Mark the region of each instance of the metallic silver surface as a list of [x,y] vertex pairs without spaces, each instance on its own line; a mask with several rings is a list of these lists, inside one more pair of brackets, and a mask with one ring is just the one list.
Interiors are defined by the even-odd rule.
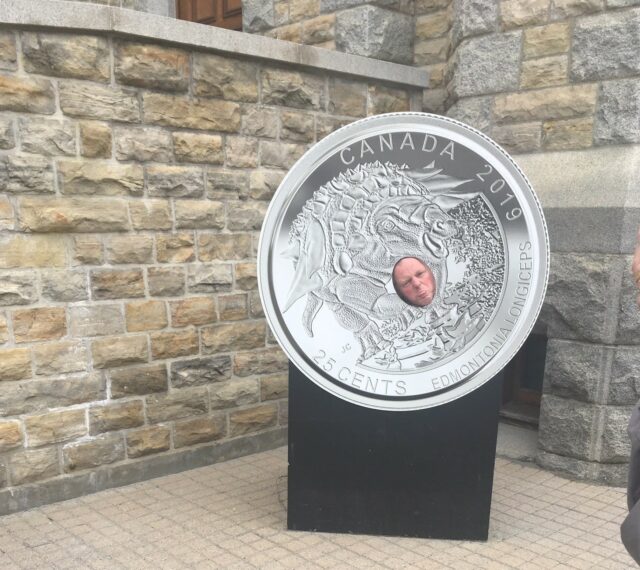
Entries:
[[[482,385],[506,365],[526,339],[541,308],[548,276],[549,247],[541,206],[526,179],[511,158],[491,140],[470,127],[444,117],[415,113],[397,113],[364,119],[336,131],[311,148],[293,167],[274,196],[264,221],[259,248],[259,288],[267,319],[284,352],[311,380],[338,397],[363,406],[387,410],[414,410],[447,403]],[[432,271],[436,289],[432,301],[424,307],[410,305],[396,294],[391,276],[398,260],[414,256]]]

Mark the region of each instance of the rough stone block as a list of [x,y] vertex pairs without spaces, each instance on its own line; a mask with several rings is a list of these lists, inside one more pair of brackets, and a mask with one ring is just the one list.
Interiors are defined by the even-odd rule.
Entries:
[[15,34],[11,31],[2,31],[0,34],[0,69],[7,70],[15,70],[17,67],[17,55]]
[[384,9],[376,6],[365,5],[336,13],[335,38],[337,50],[372,58],[407,64],[412,62],[413,19],[409,15]]
[[552,338],[572,339],[597,343],[610,343],[613,339],[613,333],[610,321],[612,311],[609,306],[613,301],[615,288],[615,276],[620,270],[620,261],[615,256],[575,254],[554,254],[551,258],[550,276],[546,297],[541,313],[540,320],[548,326],[548,336]]
[[612,350],[613,354],[608,392],[606,403],[611,405],[624,406],[632,405],[640,399],[640,351],[635,347],[619,346]]
[[36,375],[43,376],[49,376],[86,371],[88,367],[88,355],[86,347],[81,341],[70,341],[56,343],[38,344],[33,347],[33,351]]
[[221,322],[222,321],[233,321],[246,319],[248,316],[248,296],[244,293],[239,294],[223,295],[218,295],[218,309]]
[[244,377],[257,374],[268,374],[286,371],[288,367],[288,360],[286,356],[279,348],[273,348],[264,350],[238,353],[234,357],[234,372],[237,376]]
[[237,263],[235,266],[235,286],[237,289],[252,290],[257,288],[257,269],[255,263]]
[[235,137],[227,136],[226,141],[225,154],[226,152],[225,166],[233,168],[253,168],[257,166],[258,162],[258,139],[239,136]]
[[156,165],[146,167],[147,179],[147,187],[149,196],[156,196],[180,198],[199,198],[203,196],[204,192],[204,180],[203,171],[199,168],[195,167],[160,165]]
[[494,117],[498,122],[527,121],[539,119],[557,119],[572,118],[581,115],[593,115],[595,108],[597,87],[593,85],[577,85],[575,86],[557,87],[519,93],[500,95],[496,96],[494,107]]
[[53,114],[55,111],[55,97],[52,83],[49,80],[19,76],[0,75],[0,110],[20,112],[28,112],[48,114]]
[[178,390],[166,395],[153,395],[147,396],[147,416],[149,422],[156,423],[189,417],[208,413],[208,395],[206,387],[197,387]]
[[593,140],[593,119],[591,117],[582,119],[573,119],[557,121],[548,121],[543,124],[542,135],[542,140],[543,148],[551,150],[560,150],[586,148],[592,146]]
[[268,32],[266,36],[275,38],[279,40],[297,43],[302,43],[302,24],[298,23],[282,26]]
[[523,56],[525,59],[541,57],[558,54],[563,54],[568,52],[570,47],[570,34],[568,22],[559,22],[542,26],[527,29],[524,31],[523,48]]
[[211,54],[194,53],[193,83],[194,93],[199,96],[212,97],[235,101],[254,102],[258,100],[258,66],[254,63]]
[[156,237],[156,253],[158,262],[163,263],[183,263],[195,260],[194,239],[193,234],[189,232],[182,232],[177,234],[158,234]]
[[203,327],[201,332],[202,340],[202,351],[206,354],[210,354],[240,350],[246,350],[264,347],[266,329],[264,321],[249,321],[247,322],[238,322],[231,324],[224,324],[214,325],[210,327]]
[[249,298],[250,314],[251,318],[264,318],[264,312],[261,301],[258,291],[253,291],[249,293]]
[[146,235],[126,235],[107,238],[105,245],[108,262],[114,264],[151,263],[153,255],[153,237]]
[[80,151],[83,156],[90,158],[107,158],[111,156],[112,146],[112,135],[110,126],[105,123],[94,121],[82,121],[80,124]]
[[113,136],[115,141],[115,155],[118,160],[130,160],[142,162],[150,161],[155,162],[170,162],[173,158],[171,133],[161,128],[149,127],[116,127],[113,132]]
[[234,380],[213,386],[210,389],[211,409],[220,409],[243,406],[244,405],[259,403],[259,385],[258,380],[249,379],[243,380]]
[[245,199],[249,198],[253,200],[271,200],[274,194],[285,175],[284,171],[276,170],[265,170],[259,169],[251,172],[250,177],[249,187],[247,191],[243,191],[240,195],[241,199]]
[[414,64],[418,66],[424,66],[437,63],[444,62],[447,60],[447,56],[450,45],[449,37],[445,37],[431,40],[421,41],[415,45],[414,52]]
[[49,156],[58,155],[76,155],[76,132],[75,125],[69,121],[60,121],[49,119],[32,119],[21,118],[18,122],[20,137],[23,150],[30,153]]
[[134,90],[100,85],[85,82],[63,81],[59,83],[60,106],[64,114],[70,116],[90,119],[111,120],[126,122],[139,122],[141,117],[137,94]]
[[17,310],[13,312],[12,316],[14,336],[16,343],[39,341],[40,340],[52,340],[60,338],[66,335],[66,313],[64,307],[48,308],[41,308]]
[[199,343],[198,334],[196,329],[192,328],[180,331],[152,333],[150,336],[152,359],[166,359],[197,354],[199,350]]
[[268,138],[276,138],[278,130],[278,115],[275,110],[262,107],[246,106],[243,109],[241,133],[247,135]]
[[189,266],[187,280],[189,293],[212,293],[231,290],[233,280],[232,275],[232,267],[228,264],[210,264],[205,265]]
[[22,446],[23,438],[20,426],[20,422],[12,420],[10,421],[0,421],[0,452],[17,447]]
[[33,303],[38,299],[38,294],[36,286],[36,274],[29,272],[21,272],[13,270],[9,272],[0,272],[0,306],[17,305],[25,305]]
[[306,149],[304,145],[289,143],[284,143],[273,141],[260,141],[260,148],[261,166],[268,167],[288,169],[302,156]]
[[190,69],[188,52],[180,49],[150,44],[145,44],[126,42],[121,42],[116,45],[114,52],[115,78],[119,83],[154,89],[172,91],[186,91],[188,87]]
[[128,332],[135,332],[161,329],[166,327],[168,322],[165,303],[162,301],[139,301],[125,304],[126,323]]
[[148,358],[147,336],[139,335],[135,336],[129,335],[130,336],[108,337],[93,341],[91,346],[94,368],[106,368],[117,367],[147,362]]
[[143,297],[145,296],[143,275],[141,269],[121,270],[96,270],[91,272],[91,282],[92,298],[98,300]]
[[[551,19],[564,20],[573,16],[578,16],[595,12],[597,12],[604,9],[604,0],[551,0],[550,15]],[[607,3],[611,6],[611,1]]]
[[240,106],[233,102],[209,99],[202,99],[194,100],[186,98],[155,93],[143,93],[143,107],[145,122],[173,127],[230,132],[237,132],[240,127]]
[[288,398],[288,374],[273,374],[271,375],[265,376],[260,379],[260,397],[261,401]]
[[0,117],[0,149],[7,150],[15,147],[15,136],[14,132],[13,121],[11,117]]
[[105,384],[100,374],[92,374],[86,377],[72,378],[63,378],[17,382],[6,383],[0,391],[0,416],[13,416],[47,410],[51,408],[64,407],[106,398]]
[[27,434],[29,447],[34,447],[71,440],[86,434],[87,430],[84,408],[71,410],[58,411],[27,417],[24,421]]
[[325,83],[322,78],[305,73],[275,69],[267,69],[262,71],[262,101],[266,104],[319,110],[324,108],[325,102],[324,93]]
[[640,73],[640,62],[637,57],[637,53],[640,48],[640,8],[628,11],[620,12],[614,12],[577,20],[573,32],[571,55],[571,76],[573,80],[584,81],[617,78]]
[[301,31],[301,43],[312,45],[333,40],[335,37],[335,22],[336,18],[335,14],[326,14],[308,19],[302,22]]
[[21,36],[24,68],[31,73],[68,78],[87,79],[95,81],[107,82],[110,78],[110,58],[108,41],[105,37],[72,34],[24,32]]
[[223,143],[221,136],[201,133],[181,132],[172,132],[174,153],[177,161],[195,163],[221,164],[224,162]]
[[336,78],[331,78],[329,82],[329,98],[328,109],[330,113],[338,115],[345,115],[355,117],[360,117],[366,115],[367,99],[367,84]]
[[125,452],[123,439],[120,434],[104,434],[86,441],[70,443],[62,448],[64,469],[67,472],[71,472],[85,469],[89,469],[116,462],[125,459]]
[[621,271],[623,276],[617,320],[617,329],[615,335],[615,344],[621,344],[636,345],[640,343],[640,313],[636,302],[637,298],[637,289],[629,274],[629,268],[631,265],[631,261],[623,258]]
[[175,216],[176,228],[216,229],[220,229],[224,228],[225,222],[225,208],[222,202],[207,201],[201,200],[181,200],[175,202]]
[[447,115],[471,126],[485,133],[489,132],[492,120],[492,107],[493,99],[490,97],[477,97],[473,98],[466,98],[458,101],[448,110]]
[[594,139],[596,144],[615,144],[636,143],[640,142],[640,80],[636,79],[609,81],[601,84],[594,126]]
[[278,403],[279,410],[278,413],[278,421],[279,425],[284,426],[288,425],[288,416],[289,418],[288,412],[289,408],[288,404],[288,400],[283,400]]
[[41,272],[42,294],[43,298],[54,301],[61,302],[73,302],[87,300],[88,298],[86,272],[78,270],[74,271],[66,269],[67,270],[50,270]]
[[280,136],[282,140],[288,140],[302,142],[313,142],[315,137],[314,120],[314,116],[309,114],[295,111],[281,111],[281,125]]
[[8,321],[6,315],[0,312],[0,344],[4,344],[9,341]]
[[264,217],[268,205],[264,202],[257,202],[248,202],[229,204],[227,213],[228,217],[228,228],[231,230],[260,230]]
[[99,236],[85,236],[81,235],[72,237],[72,255],[73,265],[77,265],[81,264],[88,265],[98,265],[102,264],[103,258],[103,245]]
[[440,37],[448,33],[450,27],[448,11],[443,10],[424,15],[416,16],[415,27],[415,36],[417,41],[431,39]]
[[132,428],[140,426],[144,424],[144,412],[142,399],[106,405],[93,406],[89,408],[89,431],[90,435],[94,435],[105,432]]
[[123,369],[110,371],[111,397],[115,399],[128,396],[143,395],[159,392],[166,392],[168,388],[168,377],[165,364],[152,364],[154,365],[128,367]]
[[12,194],[23,194],[28,193],[49,194],[54,192],[52,163],[49,159],[37,156],[4,156],[0,158],[0,186],[4,192]]
[[277,404],[262,404],[247,409],[234,411],[229,414],[229,424],[230,428],[229,433],[230,436],[237,436],[255,432],[277,425],[278,415],[278,408]]
[[135,230],[170,230],[172,226],[171,214],[169,204],[166,200],[151,200],[133,201],[129,203],[129,211],[131,218],[132,225]]
[[44,449],[20,451],[12,454],[9,463],[9,471],[11,475],[11,482],[16,486],[51,478],[57,476],[60,472],[57,449],[54,447]]
[[150,295],[162,297],[169,296],[180,296],[184,294],[185,288],[185,273],[183,268],[164,268],[153,267],[147,269],[147,279]]
[[588,403],[598,403],[601,397],[599,393],[605,382],[611,349],[605,346],[554,339],[548,340],[545,364],[545,383],[544,392],[561,397]]
[[217,415],[176,422],[174,425],[174,444],[176,448],[217,440],[223,438],[226,434],[226,416],[223,414],[215,414]]
[[25,198],[20,200],[20,217],[23,230],[34,232],[111,232],[126,231],[130,229],[126,202],[122,200],[112,199],[80,198]]
[[410,111],[410,107],[409,94],[405,91],[398,89],[391,88],[379,85],[374,85],[369,87],[368,95],[369,97],[368,114],[371,115],[386,113]]
[[251,235],[247,233],[227,234],[203,233],[199,233],[198,238],[198,248],[200,261],[227,261],[245,259],[251,256]]
[[568,58],[564,55],[560,55],[526,61],[523,62],[520,80],[521,89],[532,89],[567,84],[567,74]]
[[493,128],[492,133],[493,139],[505,148],[509,152],[516,153],[533,151],[539,149],[541,144],[541,125],[538,121],[533,123],[522,123],[511,125],[497,126]]
[[141,457],[168,450],[170,447],[170,428],[163,426],[151,426],[129,432],[126,436],[127,454],[129,458],[134,458]]
[[604,412],[603,433],[602,431],[601,442],[602,446],[598,460],[607,463],[628,463],[630,455],[631,447],[627,427],[632,411],[632,407],[609,407],[605,408]]
[[0,381],[4,381],[19,380],[31,377],[31,350],[27,348],[12,348],[0,350]]
[[[494,31],[498,29],[499,12],[500,4],[495,1],[488,2],[484,0],[457,0],[452,4],[451,19],[451,39],[454,46],[456,46],[464,39],[471,36]],[[428,4],[432,3],[424,0],[418,0],[418,5],[416,5],[416,13],[420,15],[420,4]],[[446,3],[443,7],[448,7],[450,3]],[[435,2],[435,4],[441,3],[445,2]]]
[[231,358],[228,356],[218,356],[214,357],[199,358],[180,361],[171,363],[171,385],[175,388],[181,388],[213,383],[228,380],[231,376]]
[[541,449],[548,452],[573,458],[588,460],[593,460],[591,448],[592,444],[592,435],[593,426],[597,416],[598,410],[594,405],[586,404],[571,400],[548,395],[543,395],[541,406],[538,443]]
[[207,198],[215,200],[224,200],[237,199],[240,193],[245,191],[248,185],[248,176],[246,172],[233,172],[214,170],[207,170],[206,174],[207,182]]
[[195,297],[170,302],[171,322],[171,326],[175,328],[183,327],[191,325],[198,326],[211,323],[217,320],[214,300],[209,297]]
[[453,92],[459,97],[464,97],[504,91],[510,91],[517,90],[520,70],[521,30],[508,33],[496,34],[469,39],[465,41],[458,47],[455,58],[455,72],[453,82]]
[[242,7],[242,12],[243,24],[242,28],[244,32],[254,33],[266,29],[274,27],[276,24],[274,7],[273,2],[265,2],[262,0],[243,0]]
[[121,306],[114,304],[100,304],[91,306],[77,306],[69,307],[69,311],[70,335],[76,337],[89,337],[124,333],[125,329],[123,316]]
[[66,250],[67,240],[64,236],[52,235],[23,235],[15,233],[8,233],[0,237],[0,269],[22,267],[26,268],[45,267],[62,267],[66,265]]
[[546,22],[549,6],[549,0],[503,0],[500,3],[502,24],[506,28],[511,28],[542,24]]
[[64,160],[58,162],[59,177],[63,193],[69,195],[85,194],[92,195],[123,196],[141,196],[144,188],[143,170],[141,166],[132,164],[128,165],[121,165],[108,162],[87,162],[79,160]]

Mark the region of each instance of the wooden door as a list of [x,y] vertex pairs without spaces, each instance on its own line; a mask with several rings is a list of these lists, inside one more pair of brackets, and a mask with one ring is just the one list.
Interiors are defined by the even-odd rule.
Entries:
[[241,0],[176,0],[176,10],[178,19],[188,20],[189,21],[240,31],[242,30],[242,13]]

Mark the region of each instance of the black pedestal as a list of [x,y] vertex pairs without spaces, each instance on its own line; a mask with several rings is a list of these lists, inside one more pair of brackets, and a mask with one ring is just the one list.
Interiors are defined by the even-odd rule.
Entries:
[[290,364],[289,385],[288,529],[450,539],[486,540],[488,534],[501,382],[496,378],[466,396],[446,405],[414,412],[385,412],[357,406],[331,395],[314,384]]

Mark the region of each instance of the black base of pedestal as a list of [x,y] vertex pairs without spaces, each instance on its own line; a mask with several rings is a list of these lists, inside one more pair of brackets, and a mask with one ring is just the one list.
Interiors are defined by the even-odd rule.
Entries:
[[414,412],[384,412],[350,404],[321,389],[290,364],[289,394],[288,529],[296,530],[475,540],[486,540],[488,535],[501,383],[495,378],[470,394],[446,405]]

